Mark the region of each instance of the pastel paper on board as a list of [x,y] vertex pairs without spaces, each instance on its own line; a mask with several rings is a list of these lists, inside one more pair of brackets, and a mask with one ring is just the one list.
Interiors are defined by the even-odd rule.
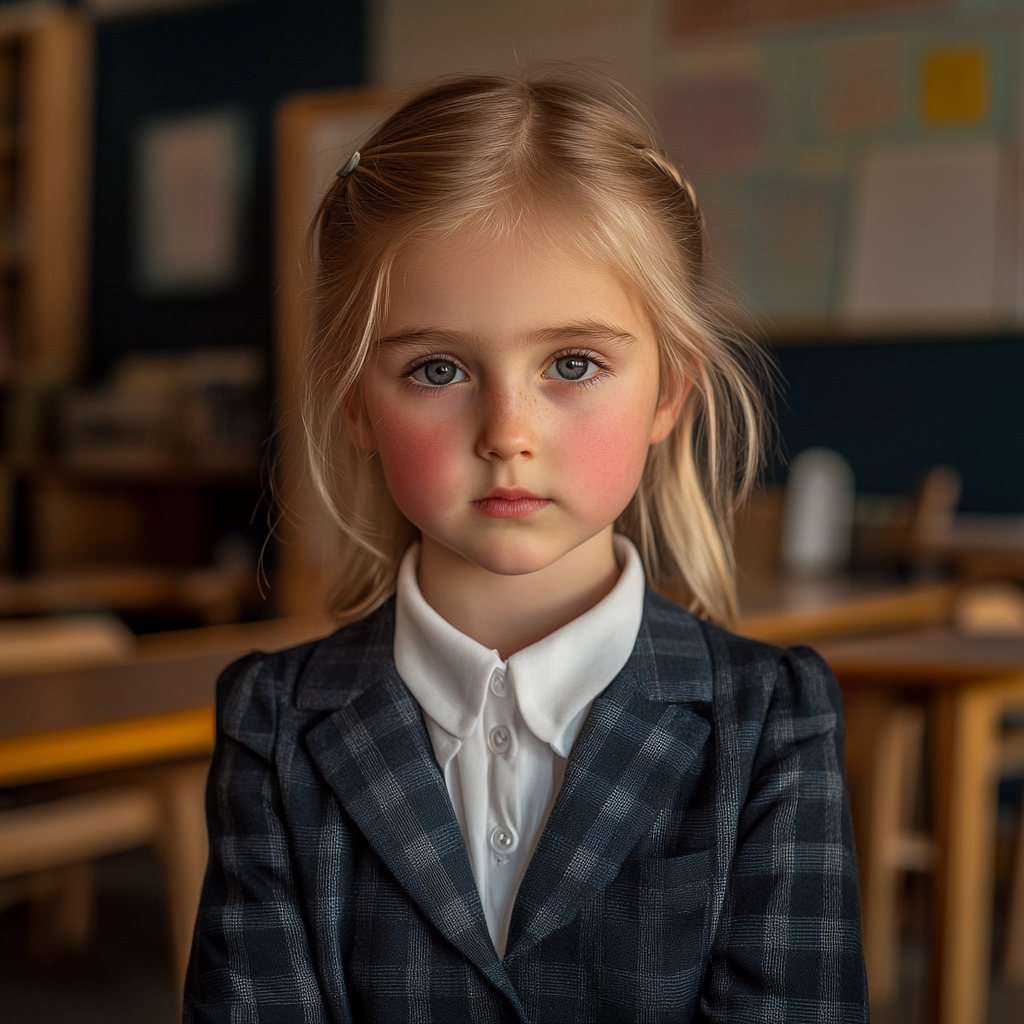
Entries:
[[923,66],[922,113],[925,123],[938,126],[976,123],[988,120],[990,107],[990,61],[988,53],[979,46],[930,50],[926,55]]
[[949,0],[710,0],[709,0],[673,0],[670,7],[670,25],[676,35],[685,36],[703,32],[732,31],[861,14],[889,14],[897,12],[949,7]]
[[745,191],[742,186],[720,182],[702,186],[698,191],[698,198],[707,223],[708,237],[707,263],[709,272],[716,285],[732,292],[738,290],[742,276],[744,203]]
[[877,150],[868,157],[859,176],[854,214],[846,312],[855,321],[894,321],[919,320],[926,322],[989,319],[997,312],[998,255],[1008,218],[1000,218],[1001,152],[994,140],[913,146]]
[[247,125],[243,115],[229,110],[180,117],[158,118],[144,122],[137,136],[136,229],[138,279],[143,291],[159,295],[219,290],[233,284],[240,273],[242,211],[248,175]]

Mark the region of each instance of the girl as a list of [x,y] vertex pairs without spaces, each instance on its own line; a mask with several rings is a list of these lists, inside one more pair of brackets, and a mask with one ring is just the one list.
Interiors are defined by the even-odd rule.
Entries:
[[761,417],[746,348],[715,313],[704,274],[704,224],[692,190],[659,148],[651,128],[623,98],[571,79],[475,78],[440,84],[406,103],[345,166],[316,216],[319,268],[317,332],[307,365],[306,425],[314,478],[341,538],[333,609],[348,625],[316,644],[236,662],[218,684],[218,738],[209,791],[211,852],[186,991],[186,1021],[866,1021],[854,856],[844,788],[840,693],[828,668],[808,649],[784,651],[726,633],[735,610],[729,531],[731,511],[757,469]]

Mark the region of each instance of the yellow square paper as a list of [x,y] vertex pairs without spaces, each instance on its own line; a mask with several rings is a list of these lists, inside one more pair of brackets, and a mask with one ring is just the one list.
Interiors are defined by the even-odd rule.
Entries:
[[987,54],[981,47],[934,49],[926,55],[924,65],[923,114],[925,122],[937,125],[963,124],[982,121],[987,118],[989,105],[989,63]]

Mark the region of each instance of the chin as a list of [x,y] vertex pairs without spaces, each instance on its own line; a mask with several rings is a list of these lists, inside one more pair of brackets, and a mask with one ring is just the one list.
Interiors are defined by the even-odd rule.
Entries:
[[545,550],[537,546],[523,544],[493,545],[480,551],[464,552],[464,556],[481,568],[496,575],[511,576],[527,575],[548,568],[565,552]]

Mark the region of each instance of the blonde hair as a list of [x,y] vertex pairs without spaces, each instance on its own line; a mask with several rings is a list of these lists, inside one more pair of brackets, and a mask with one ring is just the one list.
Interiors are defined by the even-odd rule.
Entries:
[[472,227],[499,235],[544,230],[545,216],[571,228],[572,246],[615,271],[643,305],[660,340],[662,386],[693,384],[671,435],[650,450],[638,491],[615,525],[636,544],[652,586],[711,619],[730,624],[737,613],[730,523],[737,503],[750,487],[760,464],[764,415],[758,388],[759,350],[732,326],[707,279],[705,225],[692,188],[662,151],[651,125],[624,93],[597,78],[562,74],[540,78],[476,77],[446,81],[421,92],[388,118],[362,147],[359,167],[337,179],[317,211],[311,234],[318,262],[315,321],[305,365],[304,420],[312,479],[339,534],[340,555],[330,606],[343,621],[365,616],[393,594],[399,560],[418,534],[390,497],[378,456],[362,453],[347,432],[344,401],[357,399],[359,378],[386,315],[390,274],[398,256],[415,240]]

